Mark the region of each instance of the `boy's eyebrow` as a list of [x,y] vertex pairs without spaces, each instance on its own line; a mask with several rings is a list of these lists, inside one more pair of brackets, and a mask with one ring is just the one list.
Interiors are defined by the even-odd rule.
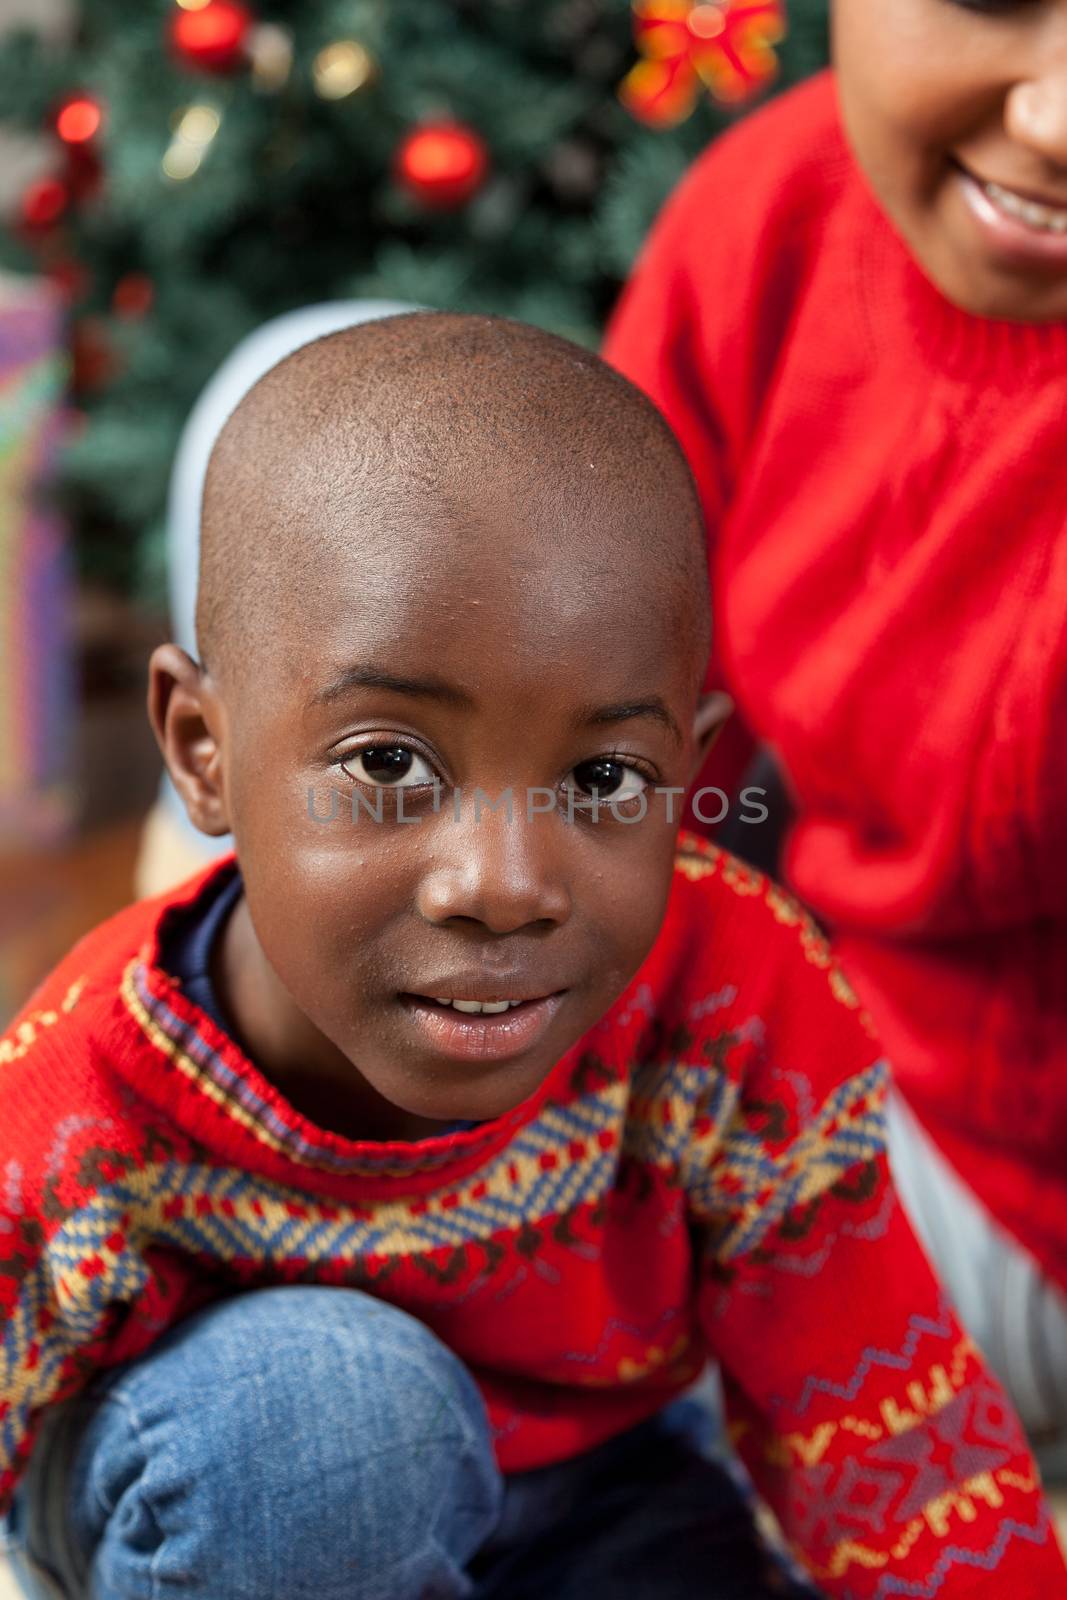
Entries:
[[469,707],[471,703],[469,696],[459,689],[432,675],[416,678],[411,678],[387,672],[372,665],[356,663],[345,667],[328,683],[314,693],[308,701],[309,707],[329,704],[342,697],[354,688],[375,688],[413,697],[434,698],[459,706]]
[[[309,707],[330,704],[355,688],[376,688],[414,697],[435,698],[457,706],[469,708],[473,703],[466,693],[434,675],[411,678],[388,672],[373,665],[356,663],[345,667],[328,683],[314,693],[308,701]],[[598,726],[649,717],[662,724],[680,746],[684,741],[678,724],[660,696],[652,696],[647,699],[585,708],[575,720],[579,725]]]
[[577,720],[589,727],[644,718],[651,718],[661,723],[670,732],[676,743],[682,745],[684,741],[680,728],[664,702],[659,696],[653,696],[649,699],[591,708]]

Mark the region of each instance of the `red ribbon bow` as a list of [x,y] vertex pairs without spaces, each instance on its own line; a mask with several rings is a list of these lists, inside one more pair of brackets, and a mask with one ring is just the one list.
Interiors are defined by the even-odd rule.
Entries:
[[618,92],[623,103],[638,119],[655,126],[670,126],[686,118],[692,111],[702,84],[720,101],[734,104],[747,98],[776,74],[777,64],[774,49],[786,32],[783,0],[671,0],[634,0],[635,38],[642,56],[623,81]]

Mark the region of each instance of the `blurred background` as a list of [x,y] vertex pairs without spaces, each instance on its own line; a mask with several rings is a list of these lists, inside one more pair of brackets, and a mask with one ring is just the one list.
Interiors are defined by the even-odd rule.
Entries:
[[[162,770],[144,712],[145,664],[152,647],[172,632],[168,606],[168,481],[186,415],[221,362],[265,321],[303,306],[365,297],[513,315],[593,346],[654,214],[695,154],[748,108],[820,67],[826,59],[825,0],[790,0],[786,35],[779,0],[286,0],[91,0],[0,0],[0,1028],[8,1022],[49,968],[90,927],[147,887],[140,864]],[[179,848],[157,844],[153,887],[190,869]]]

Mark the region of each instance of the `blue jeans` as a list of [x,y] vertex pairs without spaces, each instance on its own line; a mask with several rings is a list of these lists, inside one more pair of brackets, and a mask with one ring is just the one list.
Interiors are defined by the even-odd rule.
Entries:
[[686,1396],[639,1426],[565,1463],[504,1476],[496,1466],[483,1399],[467,1367],[418,1319],[357,1289],[284,1286],[229,1295],[173,1326],[144,1356],[98,1374],[80,1395],[47,1411],[10,1517],[9,1557],[30,1600],[161,1600],[173,1594],[209,1600],[553,1600],[745,1600],[810,1593],[789,1576],[756,1534],[745,1494],[728,1468],[714,1459],[716,1429],[706,1410]]

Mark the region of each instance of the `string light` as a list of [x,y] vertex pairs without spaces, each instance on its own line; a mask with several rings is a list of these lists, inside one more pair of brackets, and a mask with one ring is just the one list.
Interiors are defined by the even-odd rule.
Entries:
[[264,23],[254,26],[249,36],[249,52],[253,87],[261,93],[276,93],[284,87],[290,76],[293,57],[293,45],[291,36],[287,30],[275,24]]
[[162,170],[167,177],[176,181],[182,181],[192,176],[199,168],[202,158],[201,152],[191,146],[174,142],[165,153],[162,160]]
[[355,40],[341,40],[323,48],[314,59],[312,73],[315,90],[321,98],[332,100],[344,98],[365,86],[375,76],[376,62],[364,45]]
[[208,104],[199,103],[192,105],[177,113],[172,121],[173,138],[162,159],[162,170],[167,177],[175,181],[183,181],[193,176],[200,166],[207,148],[218,133],[222,117],[216,108]]
[[190,106],[176,116],[174,131],[177,139],[198,147],[205,147],[215,138],[221,123],[221,115],[214,106],[204,103],[198,103]]

